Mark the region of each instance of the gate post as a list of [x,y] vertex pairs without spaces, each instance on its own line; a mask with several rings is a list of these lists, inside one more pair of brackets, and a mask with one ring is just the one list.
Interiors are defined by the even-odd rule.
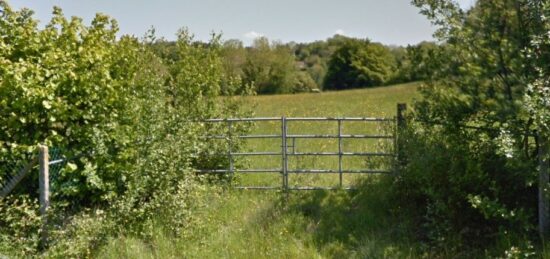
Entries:
[[548,189],[547,191],[549,180],[549,158],[550,152],[547,137],[537,132],[538,144],[539,142],[538,151],[539,174],[538,203],[538,213],[539,233],[543,239],[548,236],[549,232],[549,212]]
[[233,146],[232,142],[233,140],[233,136],[232,121],[228,120],[227,122],[228,130],[228,154],[229,164],[230,178],[230,182],[231,184],[234,176],[234,167],[233,150]]
[[281,151],[282,157],[282,187],[283,191],[287,192],[288,190],[288,174],[287,147],[287,130],[286,117],[282,116],[284,117],[281,117],[281,125],[282,153]]
[[343,180],[342,161],[343,156],[342,147],[342,120],[340,119],[338,119],[338,159],[338,163],[339,183],[341,189],[343,186]]
[[50,203],[49,198],[49,156],[48,147],[44,145],[39,145],[39,191],[40,213],[42,221],[40,246],[43,248],[47,245],[48,235],[47,231],[48,217],[47,215]]
[[405,103],[398,103],[397,106],[396,127],[395,136],[395,145],[397,160],[397,168],[406,164],[406,156],[402,148],[402,142],[400,134],[404,129],[406,126],[405,112],[407,108],[407,104]]
[[404,116],[404,112],[405,112],[407,108],[407,104],[405,103],[398,103],[397,106],[397,125],[399,129],[400,129],[406,126],[406,121]]

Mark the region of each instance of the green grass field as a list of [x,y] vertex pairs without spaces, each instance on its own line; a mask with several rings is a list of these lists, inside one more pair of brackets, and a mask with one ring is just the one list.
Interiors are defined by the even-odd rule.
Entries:
[[[359,178],[346,178],[346,184],[360,185],[359,191],[311,191],[291,192],[288,197],[277,191],[228,190],[221,193],[213,193],[208,207],[198,213],[207,220],[208,224],[198,227],[190,226],[190,230],[195,232],[192,238],[166,238],[159,229],[159,234],[147,241],[126,237],[114,240],[100,251],[100,257],[109,258],[119,257],[132,258],[351,258],[404,258],[417,257],[414,246],[410,245],[398,224],[390,216],[391,202],[385,193],[384,177],[363,177]],[[274,117],[286,116],[291,117],[333,117],[337,116],[354,117],[394,117],[397,102],[411,103],[417,95],[416,90],[419,84],[405,84],[386,87],[316,94],[302,94],[246,97],[257,116]],[[324,123],[297,123],[289,126],[290,134],[334,134],[337,126]],[[236,180],[241,184],[279,186],[281,181],[279,174],[259,175],[239,175]],[[291,160],[288,167],[334,168],[338,159],[313,158]],[[298,140],[295,147],[301,151],[315,151],[322,152],[335,151],[336,143],[327,140],[315,141]],[[363,122],[344,124],[344,133],[351,134],[382,132],[391,132],[391,128],[381,125],[370,125]],[[290,185],[336,185],[338,176],[315,176],[290,178]],[[256,168],[280,166],[280,158],[255,157],[239,161],[240,166],[252,166]],[[344,142],[344,149],[351,151],[362,151],[384,149],[387,145],[380,142]],[[280,150],[280,139],[269,142],[247,142],[244,146],[245,150],[268,151]],[[280,132],[279,124],[266,124],[253,126],[252,134]],[[346,167],[357,167],[368,166],[368,161],[357,159],[344,162]]]
[[308,93],[302,94],[278,95],[267,95],[247,97],[254,105],[255,116],[277,117],[282,116],[292,117],[325,116],[334,117],[338,116],[355,117],[391,117],[395,115],[396,107],[396,103],[401,102],[410,103],[412,99],[418,96],[416,89],[419,85],[418,83],[409,83],[387,87],[331,92],[325,92],[318,94],[312,94]]

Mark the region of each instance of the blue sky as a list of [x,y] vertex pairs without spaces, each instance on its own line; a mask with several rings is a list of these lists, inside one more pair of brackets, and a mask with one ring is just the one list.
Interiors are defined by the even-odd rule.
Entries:
[[[8,0],[9,4],[14,8],[28,7],[35,11],[35,17],[44,23],[50,20],[53,6],[60,6],[67,16],[80,16],[88,23],[98,11],[116,18],[119,23],[121,34],[132,34],[140,37],[153,25],[156,29],[157,35],[173,40],[178,29],[186,25],[198,40],[207,40],[211,31],[222,32],[224,39],[239,39],[248,44],[256,37],[265,36],[272,40],[303,42],[325,39],[337,33],[349,36],[367,38],[387,44],[404,45],[432,39],[433,28],[427,19],[418,13],[418,9],[410,5],[410,0],[255,0],[110,0],[92,0],[88,1],[68,0]],[[458,0],[462,7],[468,8],[475,0]]]

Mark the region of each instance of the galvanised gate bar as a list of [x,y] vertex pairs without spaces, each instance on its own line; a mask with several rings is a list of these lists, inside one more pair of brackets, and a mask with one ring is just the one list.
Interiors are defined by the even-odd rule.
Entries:
[[[317,173],[321,174],[326,173],[339,175],[339,188],[346,189],[351,189],[351,187],[343,187],[343,174],[391,174],[395,171],[392,169],[383,170],[370,168],[354,169],[349,169],[343,168],[342,157],[349,156],[376,157],[396,157],[396,119],[392,118],[344,117],[334,118],[326,117],[259,117],[253,118],[208,119],[203,122],[207,123],[226,123],[228,131],[228,135],[205,136],[210,138],[225,139],[229,140],[227,153],[222,155],[227,155],[229,162],[228,168],[224,169],[204,169],[194,170],[198,173],[218,173],[234,175],[236,173],[280,173],[282,183],[280,187],[266,186],[241,186],[235,187],[241,189],[270,189],[297,190],[336,189],[333,187],[289,187],[288,179],[289,174],[308,174]],[[234,152],[231,141],[232,137],[243,139],[281,139],[281,150],[276,152]],[[345,152],[343,149],[343,139],[388,139],[393,147],[391,152]],[[310,168],[288,169],[288,159],[293,156],[331,156],[338,157],[338,169],[322,169]],[[280,122],[280,132],[277,134],[263,134],[232,136],[232,130],[234,123],[251,122],[255,123],[268,122]],[[337,134],[288,134],[288,125],[293,122],[320,122],[322,121],[336,123],[337,129]],[[343,134],[343,124],[350,121],[379,123],[382,122],[390,123],[394,134]],[[338,139],[338,152],[295,152],[296,139]],[[272,156],[281,158],[281,166],[278,168],[265,168],[239,169],[235,168],[235,158],[241,156]]]

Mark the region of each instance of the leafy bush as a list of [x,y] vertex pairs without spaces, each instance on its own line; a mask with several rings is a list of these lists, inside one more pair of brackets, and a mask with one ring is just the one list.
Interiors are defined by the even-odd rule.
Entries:
[[45,254],[49,257],[88,257],[95,256],[99,249],[111,240],[122,236],[133,237],[143,240],[152,240],[160,229],[166,237],[183,238],[190,236],[189,229],[201,227],[205,220],[196,216],[192,212],[207,205],[206,193],[217,193],[219,189],[212,187],[206,187],[189,174],[188,174],[176,184],[165,189],[157,189],[150,200],[136,204],[135,197],[125,196],[110,207],[106,209],[85,210],[69,220],[62,228],[53,229],[51,246]]
[[102,200],[107,193],[120,191],[115,184],[104,184],[95,180],[112,181],[121,176],[88,169],[102,167],[108,150],[104,147],[116,145],[120,140],[115,138],[117,129],[125,119],[119,117],[128,106],[132,89],[130,85],[137,67],[129,62],[135,61],[137,50],[131,40],[115,41],[115,35],[117,28],[116,22],[103,15],[97,15],[90,27],[84,27],[79,18],[65,19],[59,7],[54,9],[54,16],[48,25],[42,30],[37,29],[37,22],[32,18],[30,10],[12,11],[5,2],[0,2],[3,10],[0,22],[0,49],[0,69],[2,76],[0,83],[0,128],[0,145],[9,152],[19,145],[33,146],[39,143],[45,143],[50,146],[63,147],[75,154],[94,153],[90,159],[80,161],[78,165],[80,169],[71,173],[70,177],[73,182],[79,182],[78,193],[64,192],[68,196],[73,196],[75,202],[96,202]]
[[503,154],[498,153],[498,142],[494,135],[470,130],[461,130],[451,133],[437,126],[424,127],[414,124],[408,132],[402,135],[404,141],[403,152],[407,157],[407,163],[395,184],[396,197],[405,213],[410,216],[412,225],[418,230],[418,238],[431,246],[444,250],[451,250],[458,254],[465,250],[473,251],[495,245],[495,236],[508,237],[527,237],[533,232],[536,212],[536,171],[533,163],[518,153],[516,159],[509,159]]
[[37,249],[39,244],[40,224],[41,220],[38,214],[38,202],[28,196],[19,196],[15,197],[0,198],[0,254],[7,256],[13,255],[24,256],[29,256],[34,254]]
[[479,1],[469,10],[463,10],[453,1],[415,0],[414,4],[439,27],[436,35],[444,45],[430,59],[430,66],[439,65],[422,89],[423,99],[415,103],[412,123],[402,138],[404,151],[408,156],[408,162],[395,187],[402,205],[412,217],[413,226],[420,226],[417,236],[429,246],[457,253],[468,250],[473,254],[481,254],[490,247],[497,247],[486,256],[501,256],[512,247],[523,247],[536,239],[537,187],[537,150],[540,143],[533,137],[533,133],[544,129],[535,124],[537,117],[524,106],[524,97],[528,91],[527,85],[539,75],[527,50],[531,48],[531,37],[536,35],[541,19],[528,17],[538,17],[541,6],[533,5],[528,1]]
[[[143,41],[127,36],[116,39],[117,26],[115,21],[103,15],[97,15],[90,26],[85,26],[79,18],[66,19],[59,8],[55,8],[52,20],[44,29],[39,29],[30,10],[13,11],[4,1],[0,1],[0,72],[0,148],[4,163],[20,160],[26,161],[29,156],[19,150],[21,146],[32,149],[38,142],[70,151],[68,157],[79,155],[63,168],[56,180],[58,188],[52,194],[52,249],[46,253],[53,255],[79,257],[90,255],[110,237],[118,235],[150,235],[152,226],[157,220],[171,227],[170,232],[176,235],[183,233],[187,223],[194,220],[191,211],[201,204],[200,199],[206,180],[194,173],[192,168],[220,168],[228,163],[226,158],[208,154],[226,150],[227,142],[212,140],[204,136],[228,133],[224,124],[215,125],[200,123],[202,119],[221,116],[242,116],[240,102],[233,98],[220,98],[221,95],[232,95],[238,92],[249,93],[249,88],[238,79],[225,75],[223,67],[220,36],[214,35],[209,43],[194,42],[192,35],[184,28],[179,32],[176,47],[177,58],[169,62],[157,56],[150,41],[155,38],[151,32]],[[36,237],[38,222],[36,215],[36,184],[22,184],[30,187],[13,193],[13,197],[0,203],[0,246],[19,255],[36,255]],[[246,124],[233,128],[234,136],[247,129]],[[27,219],[18,223],[14,219],[18,214]],[[24,193],[31,193],[31,198],[18,198]],[[34,176],[25,180],[31,183],[37,182]]]

